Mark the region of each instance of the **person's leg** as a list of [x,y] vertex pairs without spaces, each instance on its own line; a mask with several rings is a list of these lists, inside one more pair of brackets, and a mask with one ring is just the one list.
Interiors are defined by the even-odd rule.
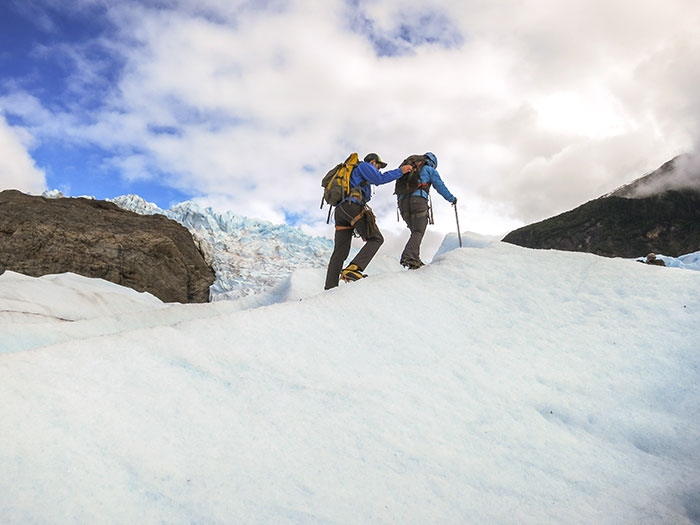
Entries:
[[355,228],[366,242],[359,252],[353,259],[350,264],[356,265],[357,269],[361,272],[367,267],[383,243],[384,239],[376,224],[373,228],[370,228],[369,221],[365,215],[355,224]]
[[428,204],[427,200],[419,196],[410,196],[402,200],[399,204],[400,212],[410,231],[410,236],[405,246],[401,256],[401,263],[409,265],[412,263],[417,264],[422,264],[420,257],[420,248],[428,223]]
[[[341,272],[345,260],[350,252],[353,233],[353,227],[350,226],[350,222],[347,218],[347,210],[344,209],[349,206],[346,202],[335,209],[335,223],[336,227],[334,239],[334,250],[330,258],[328,266],[325,284],[325,290],[330,289],[338,286]],[[345,229],[338,229],[339,226]]]

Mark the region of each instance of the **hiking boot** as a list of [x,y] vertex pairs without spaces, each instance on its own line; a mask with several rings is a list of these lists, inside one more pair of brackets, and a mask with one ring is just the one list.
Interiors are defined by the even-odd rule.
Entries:
[[424,266],[424,264],[420,259],[416,260],[412,259],[403,259],[405,260],[401,260],[401,265],[408,268],[409,269],[417,269],[423,266]]
[[356,264],[351,264],[341,271],[340,277],[343,281],[348,282],[356,281],[366,277],[366,275],[361,272],[359,268]]

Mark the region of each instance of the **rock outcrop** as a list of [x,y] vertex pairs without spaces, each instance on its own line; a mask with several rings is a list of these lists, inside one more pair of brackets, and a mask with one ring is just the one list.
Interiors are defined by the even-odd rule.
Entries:
[[[657,170],[618,190],[554,217],[514,230],[504,237],[503,241],[529,248],[590,252],[603,256],[633,258],[652,252],[676,257],[700,250],[700,187],[695,187],[695,177],[685,177],[689,184],[679,185],[673,180],[678,178],[674,166],[679,159],[674,159]],[[653,183],[654,191],[638,191],[643,188],[652,188]],[[664,186],[664,180],[675,183]],[[640,199],[634,195],[644,195]]]
[[215,280],[214,271],[208,266],[188,230],[176,222],[162,215],[141,215],[124,210],[109,202],[82,198],[65,198],[51,199],[27,195],[15,190],[0,191],[0,273],[9,270],[32,276],[70,272],[94,278],[101,278],[136,290],[149,292],[165,302],[208,302],[209,288]]

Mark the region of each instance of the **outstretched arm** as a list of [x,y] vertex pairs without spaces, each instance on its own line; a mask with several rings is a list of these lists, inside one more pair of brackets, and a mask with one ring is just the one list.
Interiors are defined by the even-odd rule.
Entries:
[[394,181],[410,170],[410,166],[403,166],[399,168],[382,173],[371,164],[366,162],[362,162],[356,168],[364,179],[375,185],[379,185]]
[[427,167],[423,169],[429,169],[430,171],[429,175],[431,184],[442,197],[449,202],[453,203],[456,199],[447,188],[440,176],[438,172],[433,168]]

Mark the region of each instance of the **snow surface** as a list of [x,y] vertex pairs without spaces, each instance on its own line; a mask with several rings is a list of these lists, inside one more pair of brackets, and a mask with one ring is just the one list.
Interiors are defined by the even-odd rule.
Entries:
[[433,263],[417,271],[403,270],[391,256],[374,260],[369,278],[322,293],[325,268],[301,268],[267,292],[238,300],[192,305],[167,304],[109,283],[71,275],[33,278],[4,273],[0,287],[0,523],[603,523],[700,523],[700,273],[578,253],[530,250],[498,242],[455,250],[456,236],[448,237]]

